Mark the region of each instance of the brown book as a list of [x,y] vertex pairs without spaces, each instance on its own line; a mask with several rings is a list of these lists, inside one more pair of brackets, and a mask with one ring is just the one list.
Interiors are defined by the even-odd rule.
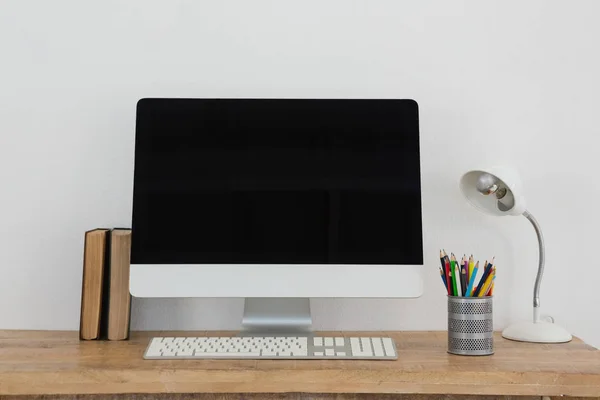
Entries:
[[110,235],[110,260],[108,274],[108,285],[106,286],[108,291],[107,318],[107,338],[110,340],[125,340],[129,337],[130,316],[131,298],[129,288],[130,255],[131,247],[131,230],[127,229],[113,229]]
[[96,229],[85,233],[83,270],[80,323],[80,338],[84,340],[98,339],[100,335],[100,327],[102,308],[102,297],[106,250],[108,233],[108,229]]

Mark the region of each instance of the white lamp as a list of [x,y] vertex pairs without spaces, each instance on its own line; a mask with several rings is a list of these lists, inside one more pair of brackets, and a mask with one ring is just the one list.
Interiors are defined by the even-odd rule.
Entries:
[[461,190],[471,205],[483,212],[493,215],[501,216],[508,215],[523,215],[531,222],[536,232],[539,243],[539,265],[534,287],[533,304],[533,321],[514,324],[506,328],[502,334],[505,338],[519,341],[545,343],[558,343],[571,341],[572,337],[565,329],[553,323],[540,321],[540,304],[539,295],[545,260],[545,251],[543,237],[539,225],[536,220],[525,208],[525,201],[523,197],[521,181],[516,170],[506,167],[494,167],[487,170],[476,170],[470,171],[463,175],[460,181]]

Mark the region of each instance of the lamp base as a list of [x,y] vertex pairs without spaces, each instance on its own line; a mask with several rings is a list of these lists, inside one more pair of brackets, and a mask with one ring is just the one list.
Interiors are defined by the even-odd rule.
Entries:
[[572,335],[563,328],[553,323],[543,322],[523,322],[514,324],[508,327],[502,332],[502,336],[507,339],[524,342],[545,343],[562,343],[572,341]]

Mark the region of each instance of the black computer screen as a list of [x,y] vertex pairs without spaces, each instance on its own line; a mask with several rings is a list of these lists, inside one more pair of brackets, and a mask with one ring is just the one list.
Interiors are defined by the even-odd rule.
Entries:
[[137,106],[132,233],[132,264],[407,264],[418,265],[423,264],[418,108],[413,100],[247,99],[141,99]]

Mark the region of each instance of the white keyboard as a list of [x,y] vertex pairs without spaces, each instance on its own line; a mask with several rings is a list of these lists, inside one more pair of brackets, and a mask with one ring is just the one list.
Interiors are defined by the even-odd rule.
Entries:
[[397,353],[395,344],[391,338],[369,337],[296,337],[278,336],[268,337],[156,337],[151,340],[144,355],[144,359],[312,359],[348,359],[397,360]]

